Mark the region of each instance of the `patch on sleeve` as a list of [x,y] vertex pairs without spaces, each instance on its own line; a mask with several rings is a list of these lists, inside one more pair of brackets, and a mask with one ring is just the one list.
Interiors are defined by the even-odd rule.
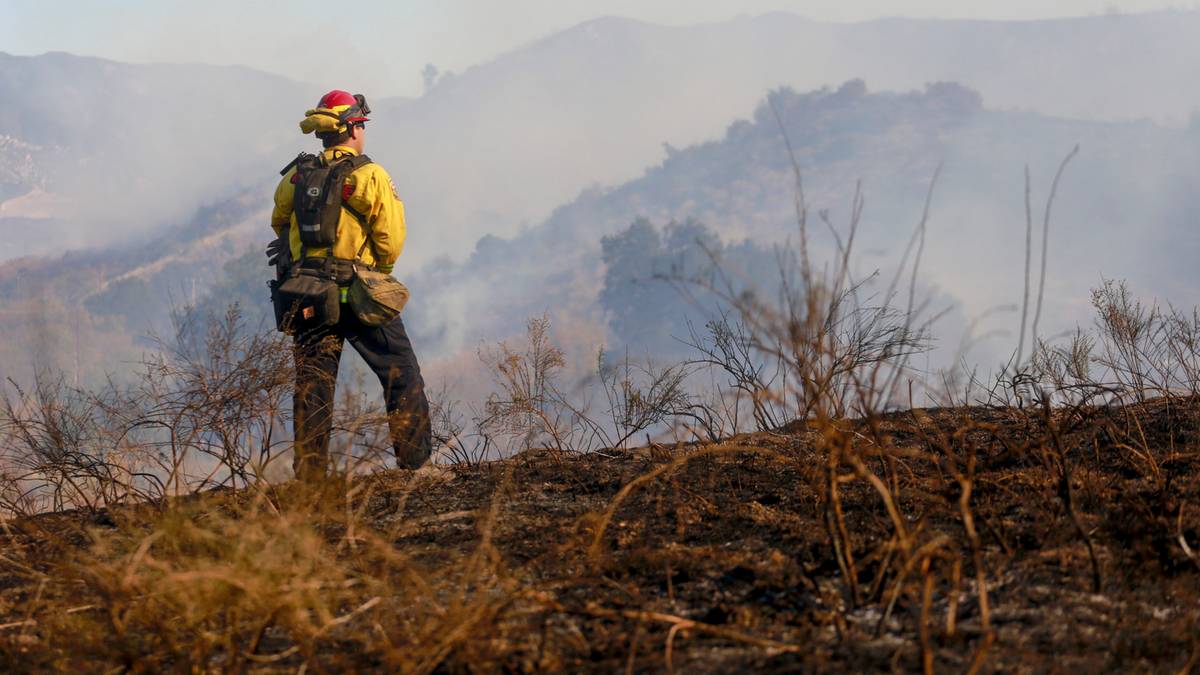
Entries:
[[393,180],[389,177],[389,183],[392,191],[395,198],[399,200],[398,192]]

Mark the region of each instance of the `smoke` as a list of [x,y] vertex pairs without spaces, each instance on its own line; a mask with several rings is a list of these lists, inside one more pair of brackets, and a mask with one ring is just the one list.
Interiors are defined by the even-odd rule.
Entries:
[[[16,112],[0,113],[0,133],[64,152],[55,165],[56,185],[71,198],[70,234],[84,245],[184,218],[195,205],[217,199],[249,174],[256,178],[312,142],[295,133],[295,121],[306,107],[328,88],[364,86],[378,113],[367,137],[370,153],[393,173],[414,223],[406,263],[410,268],[444,255],[461,261],[482,235],[510,236],[540,222],[591,185],[621,185],[662,159],[664,141],[677,149],[719,137],[731,120],[750,115],[766,90],[785,84],[802,92],[860,77],[879,90],[909,90],[934,81],[956,81],[981,92],[990,109],[1026,109],[1076,119],[1185,119],[1200,102],[1200,90],[1186,86],[1200,13],[1172,13],[1033,22],[965,22],[885,20],[854,24],[823,24],[783,13],[686,28],[671,28],[621,19],[592,20],[446,78],[420,99],[385,99],[370,89],[376,69],[394,71],[402,56],[384,49],[385,42],[359,39],[323,58],[328,69],[304,65],[325,52],[310,48],[321,32],[291,15],[255,47],[236,48],[234,34],[219,33],[199,54],[246,52],[249,59],[263,49],[293,56],[296,65],[279,69],[310,85],[240,69],[184,66],[132,66],[54,54],[34,59],[2,58],[6,100],[23,101]],[[179,17],[139,17],[138,21],[163,21],[162,36],[180,32]],[[171,60],[184,56],[152,39],[142,44]],[[417,78],[423,58],[411,68]]]
[[[804,94],[784,91],[773,95],[804,174],[811,249],[820,269],[836,253],[838,243],[827,227],[847,238],[853,194],[860,185],[867,202],[856,236],[855,277],[887,277],[899,264],[938,165],[942,166],[925,235],[919,279],[932,311],[954,310],[933,326],[941,347],[926,360],[932,369],[956,364],[963,344],[974,345],[968,357],[989,368],[1004,362],[1017,350],[1023,294],[1026,226],[1024,170],[1030,169],[1034,289],[1036,299],[1046,205],[1053,176],[1067,153],[1078,143],[1083,149],[1064,174],[1045,236],[1047,277],[1038,337],[1048,339],[1091,322],[1090,291],[1106,278],[1126,278],[1145,298],[1179,299],[1179,289],[1194,288],[1197,279],[1188,262],[1195,253],[1185,233],[1195,196],[1182,186],[1192,184],[1199,145],[1193,132],[1149,123],[1084,122],[1027,113],[990,112],[976,94],[960,86],[939,85],[909,94],[871,94],[857,81],[835,90]],[[795,184],[786,144],[765,104],[751,121],[734,123],[721,141],[678,151],[638,180],[609,191],[593,191],[557,211],[542,225],[510,238],[484,237],[461,265],[443,260],[411,280],[418,304],[431,309],[419,322],[435,354],[457,354],[482,336],[512,335],[524,319],[553,307],[584,313],[609,289],[597,242],[644,218],[657,225],[694,219],[709,226],[726,244],[748,239],[761,247],[796,245]],[[629,343],[636,349],[680,334],[630,341],[630,334],[614,330],[605,337],[610,347]],[[648,312],[665,313],[662,298]]]
[[[1036,219],[1057,162],[1078,142],[1083,150],[1064,180],[1050,235],[1044,331],[1048,336],[1088,321],[1087,291],[1105,276],[1128,278],[1144,295],[1178,299],[1194,291],[1196,278],[1188,261],[1198,253],[1187,234],[1195,199],[1196,134],[1181,127],[1200,99],[1190,81],[1200,14],[1192,12],[1032,22],[886,20],[832,25],[779,14],[679,29],[613,18],[590,21],[438,80],[421,99],[377,97],[404,61],[384,40],[359,39],[315,69],[298,62],[293,80],[235,67],[135,66],[58,54],[32,58],[0,57],[0,88],[11,105],[0,112],[0,133],[43,148],[48,192],[69,202],[72,211],[52,225],[19,227],[22,246],[4,256],[141,242],[249,185],[267,185],[297,151],[317,147],[294,129],[301,112],[330,87],[364,87],[375,111],[367,132],[367,152],[391,173],[408,210],[409,240],[397,271],[414,290],[410,329],[424,339],[431,357],[457,362],[488,341],[519,334],[526,318],[552,311],[589,328],[580,353],[595,347],[595,327],[608,325],[595,300],[604,282],[598,242],[643,217],[658,226],[691,218],[709,226],[727,243],[748,239],[768,247],[794,235],[793,180],[781,138],[761,103],[766,92],[783,84],[798,92],[822,91],[789,118],[819,239],[819,208],[842,224],[857,179],[867,195],[858,265],[865,276],[893,264],[917,219],[933,167],[943,163],[922,268],[923,282],[959,309],[963,325],[985,316],[980,332],[999,335],[991,360],[1015,343],[1013,313],[995,311],[1020,302],[1024,251],[1024,166],[1032,169]],[[314,27],[288,19],[257,49],[285,54],[314,38]],[[912,96],[866,94],[860,86],[822,90],[861,77],[876,91],[918,91]],[[935,81],[957,81],[979,95],[923,87]]]
[[618,19],[596,20],[534,43],[497,60],[441,80],[424,98],[382,105],[370,142],[371,153],[394,173],[414,222],[408,264],[424,263],[441,255],[462,261],[482,235],[511,236],[552,216],[553,210],[593,186],[621,185],[663,160],[664,142],[677,149],[719,138],[732,120],[749,116],[767,90],[784,85],[803,92],[861,77],[876,90],[907,91],[935,81],[954,81],[978,91],[992,110],[1020,109],[1071,119],[1111,121],[1145,117],[1176,124],[1200,103],[1200,91],[1176,83],[1190,79],[1191,36],[1200,26],[1200,13],[1104,17],[1034,23],[879,21],[850,25],[822,24],[786,14],[683,29],[668,28]]
[[60,54],[50,54],[38,57],[0,56],[0,90],[5,100],[17,102],[0,115],[0,134],[34,147],[25,154],[41,176],[19,198],[5,202],[0,217],[21,217],[46,221],[52,230],[24,238],[28,247],[14,254],[57,254],[64,250],[115,246],[189,220],[199,206],[222,200],[241,188],[260,183],[276,164],[282,165],[309,93],[290,81],[244,69],[203,66],[137,66]]

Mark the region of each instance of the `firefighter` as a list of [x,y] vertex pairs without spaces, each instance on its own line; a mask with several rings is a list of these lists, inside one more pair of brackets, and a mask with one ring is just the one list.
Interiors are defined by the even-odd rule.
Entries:
[[[314,134],[324,146],[320,155],[301,155],[280,173],[284,174],[275,192],[271,226],[278,238],[267,251],[281,279],[290,271],[307,272],[336,285],[330,286],[329,319],[323,322],[306,307],[304,316],[288,316],[286,329],[278,298],[275,311],[282,328],[293,336],[296,371],[294,399],[294,470],[299,479],[311,482],[323,480],[329,467],[329,447],[338,365],[344,341],[349,341],[382,383],[392,443],[399,466],[416,470],[428,460],[432,450],[429,407],[416,355],[399,315],[380,326],[368,326],[346,307],[347,289],[357,269],[369,269],[390,274],[407,236],[403,204],[387,171],[364,156],[365,128],[371,111],[364,97],[336,89],[323,96],[315,108],[307,111],[299,126],[305,134]],[[308,204],[324,185],[338,191],[323,210]]]

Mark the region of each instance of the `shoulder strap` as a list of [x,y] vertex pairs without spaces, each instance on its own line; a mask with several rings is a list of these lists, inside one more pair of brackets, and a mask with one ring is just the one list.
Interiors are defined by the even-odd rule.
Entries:
[[343,208],[352,215],[362,228],[364,233],[364,241],[358,250],[355,256],[356,260],[360,258],[368,246],[371,242],[371,233],[366,220],[366,216],[344,202],[342,203]]
[[[364,241],[358,250],[355,256],[356,260],[361,258],[371,241],[371,233],[366,219],[366,215],[359,212],[343,200],[342,206],[352,215],[362,228],[364,233]],[[351,173],[360,167],[373,162],[366,154],[359,154],[347,160],[350,164],[350,171]]]

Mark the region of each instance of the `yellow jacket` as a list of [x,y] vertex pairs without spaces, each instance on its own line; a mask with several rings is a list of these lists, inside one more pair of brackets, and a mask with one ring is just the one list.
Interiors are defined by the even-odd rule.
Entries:
[[[406,235],[404,207],[387,172],[378,164],[368,163],[353,171],[345,181],[353,189],[345,204],[364,216],[370,235],[370,243],[363,252],[361,259],[365,264],[374,265],[389,273],[403,247]],[[293,260],[300,260],[301,244],[293,207],[295,185],[291,182],[296,171],[293,167],[283,177],[275,191],[271,225],[277,237],[290,222],[289,241]],[[343,208],[333,247],[310,247],[306,254],[310,257],[332,256],[354,260],[367,235],[359,221]],[[358,154],[352,149],[341,145],[324,150],[323,154],[330,159],[341,156]]]

